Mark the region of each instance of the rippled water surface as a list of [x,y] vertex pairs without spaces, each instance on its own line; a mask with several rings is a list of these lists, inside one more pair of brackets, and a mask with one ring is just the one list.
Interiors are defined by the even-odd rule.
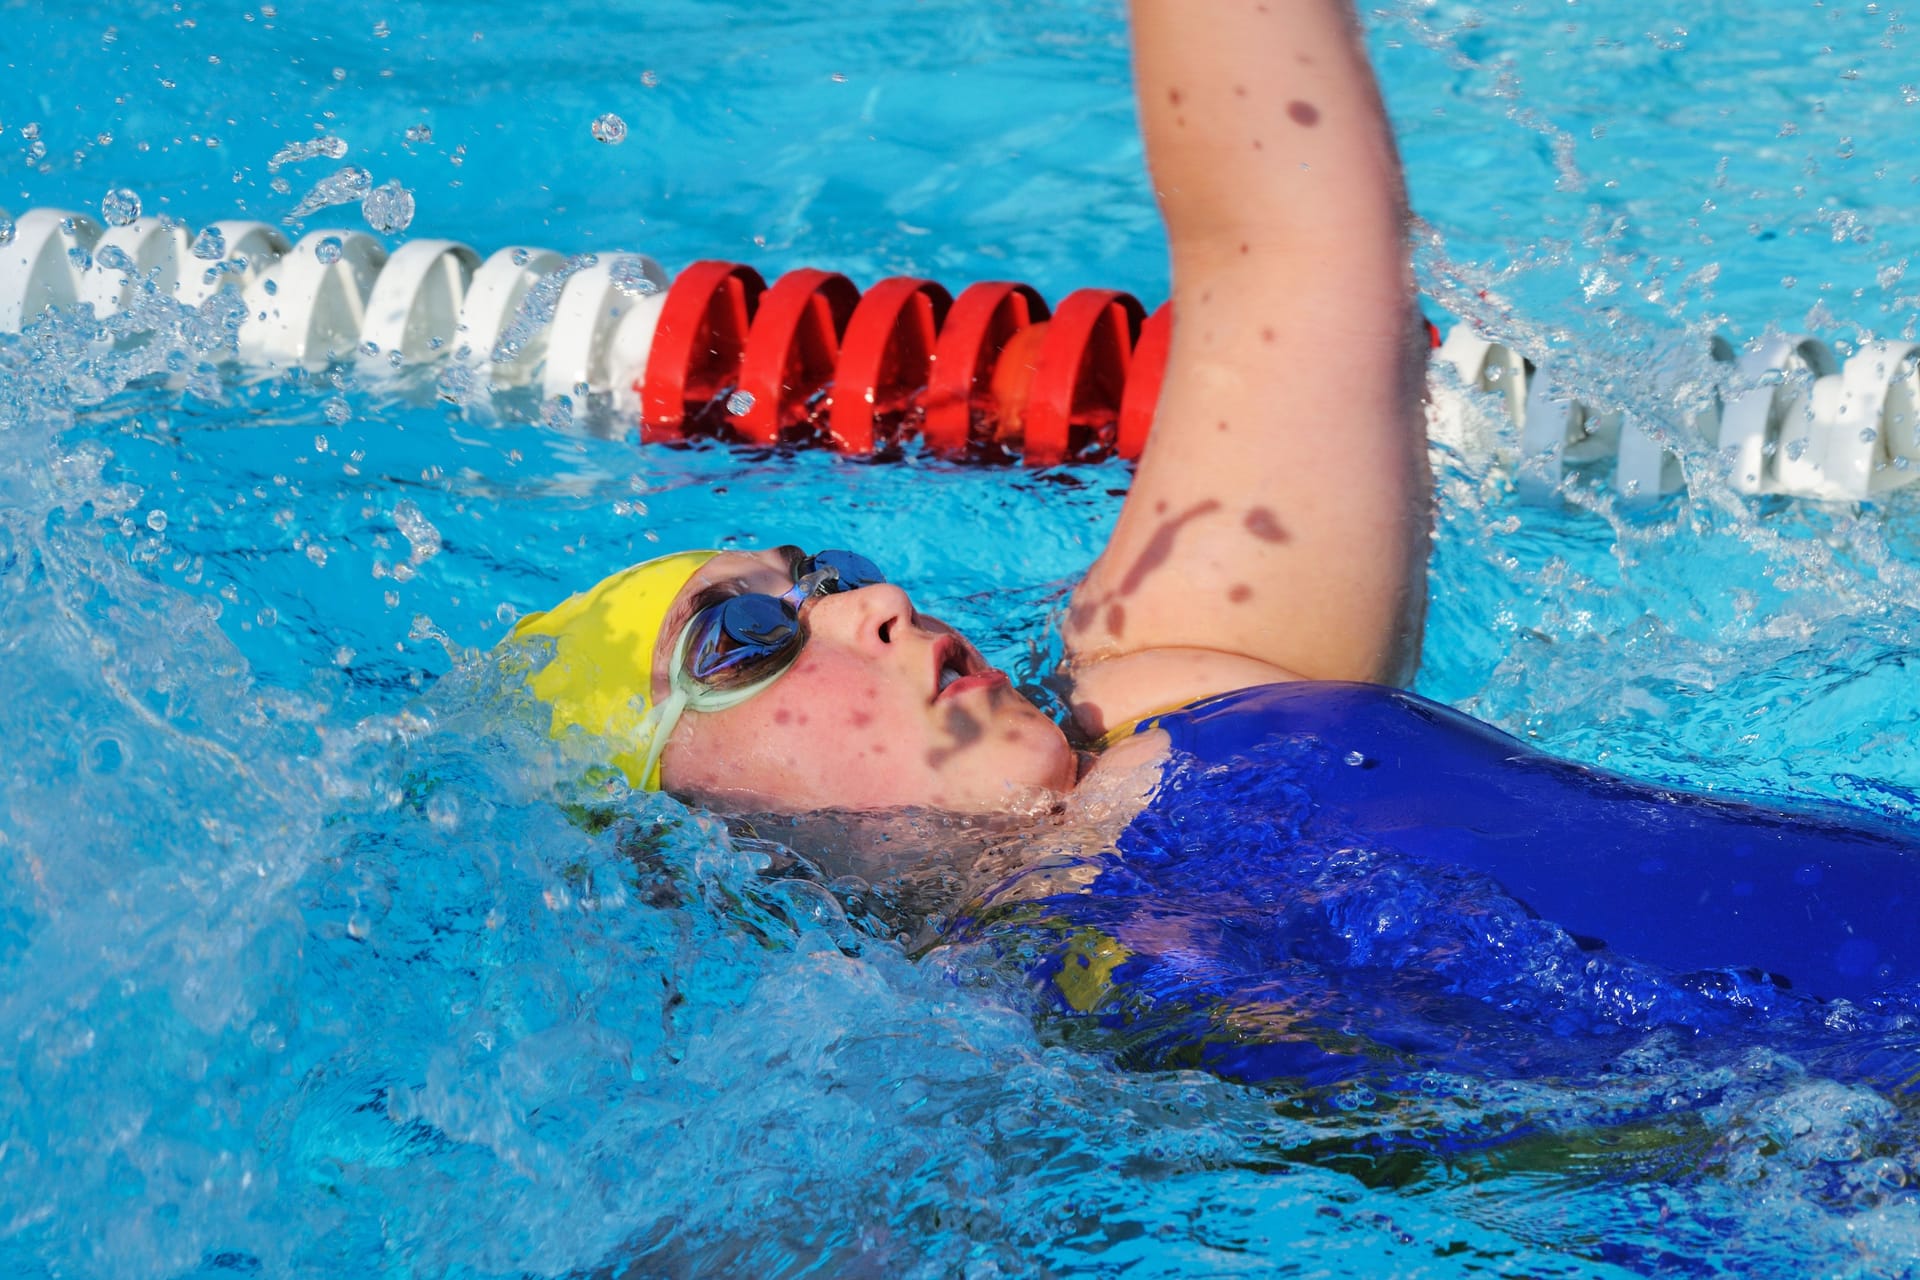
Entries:
[[[623,425],[586,412],[557,427],[529,400],[481,413],[329,373],[245,374],[232,364],[229,303],[142,322],[56,315],[0,352],[0,1270],[19,1275],[1327,1275],[1900,1275],[1920,1253],[1912,1045],[1897,1025],[1766,1047],[1623,1031],[1559,1077],[1442,1070],[1328,1087],[1232,1085],[1196,1072],[1127,1070],[1117,1047],[1042,1019],[1006,973],[947,955],[916,963],[871,892],[664,799],[587,791],[488,652],[511,620],[662,546],[855,545],[1005,665],[1044,663],[1047,614],[1097,548],[1129,479],[1115,464],[1034,473],[709,448],[642,451]],[[519,7],[462,5],[11,7],[0,36],[0,207],[99,210],[113,188],[197,225],[225,216],[365,228],[362,205],[315,201],[396,181],[415,202],[405,235],[651,252],[671,269],[705,256],[944,279],[1027,278],[1051,295],[1094,282],[1164,295],[1163,251],[1134,140],[1120,11],[1110,4],[880,3],[851,18],[796,4]],[[1395,5],[1370,21],[1423,225],[1420,270],[1436,318],[1475,317],[1532,355],[1571,353],[1585,399],[1675,417],[1648,375],[1665,353],[1783,326],[1842,343],[1913,332],[1920,195],[1915,40],[1889,5]],[[1920,518],[1905,494],[1864,508],[1733,495],[1698,456],[1689,494],[1629,503],[1594,469],[1545,506],[1515,495],[1513,428],[1476,401],[1484,420],[1434,456],[1439,504],[1424,691],[1575,759],[1724,793],[1849,801],[1907,820],[1920,793],[1913,627],[1920,602]]]

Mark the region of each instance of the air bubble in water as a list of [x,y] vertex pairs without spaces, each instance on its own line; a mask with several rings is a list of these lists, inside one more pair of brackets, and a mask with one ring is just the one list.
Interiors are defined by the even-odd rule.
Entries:
[[591,126],[592,136],[600,142],[613,145],[623,142],[627,134],[627,127],[623,119],[616,114],[609,112],[594,119]]
[[141,212],[141,203],[137,194],[128,188],[110,189],[102,199],[101,208],[103,219],[110,226],[127,226],[137,219]]
[[414,196],[396,180],[390,180],[368,192],[362,202],[362,215],[373,229],[384,234],[392,234],[404,231],[413,221],[415,210]]
[[149,529],[157,533],[163,533],[168,526],[168,516],[164,510],[156,508],[150,511],[146,519],[146,523]]
[[326,401],[323,410],[325,416],[330,423],[336,426],[342,425],[351,419],[352,413],[349,404],[343,397],[335,396]]
[[342,241],[336,236],[328,236],[320,241],[315,247],[315,255],[318,261],[325,265],[331,265],[339,261],[342,255]]
[[191,251],[196,258],[208,261],[218,261],[225,257],[226,245],[223,232],[218,228],[210,226],[202,230],[193,241]]
[[511,626],[517,620],[518,614],[516,609],[511,603],[502,602],[495,610],[496,619],[503,625]]
[[726,401],[726,411],[733,416],[743,416],[751,410],[755,402],[753,394],[742,389],[731,394]]

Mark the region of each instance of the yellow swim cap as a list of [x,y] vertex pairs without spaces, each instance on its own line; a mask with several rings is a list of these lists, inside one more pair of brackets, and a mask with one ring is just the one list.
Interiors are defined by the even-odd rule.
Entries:
[[659,790],[661,744],[653,742],[661,723],[650,698],[654,650],[672,602],[691,577],[719,552],[700,550],[670,554],[629,567],[544,612],[526,615],[508,637],[551,636],[555,642],[552,659],[528,681],[534,694],[552,706],[551,736],[559,739],[575,728],[608,739],[618,747],[607,762],[621,770],[635,788]]

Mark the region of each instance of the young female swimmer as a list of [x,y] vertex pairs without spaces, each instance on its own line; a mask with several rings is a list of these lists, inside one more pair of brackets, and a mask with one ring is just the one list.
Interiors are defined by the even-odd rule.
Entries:
[[[1679,971],[1742,965],[1816,996],[1858,996],[1920,974],[1920,886],[1912,841],[1866,818],[1792,816],[1650,789],[1544,758],[1505,736],[1399,689],[1417,666],[1424,606],[1429,489],[1422,411],[1426,344],[1409,269],[1408,208],[1394,142],[1348,0],[1209,0],[1132,0],[1136,85],[1148,160],[1171,246],[1175,327],[1156,422],[1112,538],[1075,592],[1065,630],[1067,704],[1084,753],[950,627],[924,614],[867,559],[849,551],[682,552],[632,567],[518,626],[516,637],[550,637],[553,656],[530,684],[552,708],[553,732],[598,734],[632,783],[732,812],[919,807],[979,813],[1123,795],[1145,819],[1176,800],[1171,764],[1264,758],[1277,793],[1310,796],[1299,838],[1356,842],[1483,875],[1570,934]],[[1118,936],[1103,971],[1166,959],[1195,940]],[[1217,966],[1182,995],[1223,996]],[[1241,873],[1221,865],[1212,890]]]
[[[1417,663],[1428,524],[1422,407],[1425,349],[1407,255],[1407,207],[1394,146],[1350,7],[1342,0],[1208,3],[1204,23],[1184,0],[1141,0],[1133,6],[1139,100],[1149,159],[1172,245],[1175,327],[1156,424],[1113,538],[1078,590],[1066,639],[1074,728],[1091,741],[1136,718],[1225,691],[1286,679],[1405,681]],[[534,686],[568,722],[609,734],[636,780],[717,806],[797,809],[915,805],[977,811],[1076,786],[1083,769],[1063,732],[984,665],[973,648],[887,583],[820,578],[818,595],[800,597],[792,558],[772,552],[676,555],[628,570],[519,629],[557,638],[556,662]],[[748,592],[800,604],[791,640],[717,678],[700,678],[687,663],[730,643],[709,635],[714,601]],[[629,703],[636,692],[656,710],[643,724]],[[1152,749],[1142,740],[1123,754],[1135,760]],[[1111,751],[1087,767],[1114,769]]]

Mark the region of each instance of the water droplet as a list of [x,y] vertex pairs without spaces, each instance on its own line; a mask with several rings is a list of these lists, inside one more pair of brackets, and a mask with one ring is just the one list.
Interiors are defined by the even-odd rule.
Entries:
[[1860,442],[1868,444],[1872,443],[1877,440],[1878,433],[1877,430],[1871,427],[1861,428],[1858,437]]
[[530,259],[530,252],[524,248],[515,248],[511,255],[511,260],[515,266],[524,266]]
[[67,255],[70,262],[78,269],[84,271],[90,268],[92,264],[92,256],[85,247],[76,246],[68,250]]
[[395,505],[394,516],[396,526],[408,542],[411,550],[410,564],[416,565],[423,563],[438,553],[442,545],[441,537],[436,527],[429,521],[412,500],[404,498]]
[[164,510],[156,508],[150,511],[146,519],[146,524],[153,532],[160,533],[164,532],[168,526],[168,516]]
[[104,221],[111,226],[126,226],[135,221],[141,214],[141,203],[137,194],[130,189],[118,188],[108,191],[102,200],[101,209]]
[[136,270],[134,260],[123,249],[116,245],[108,245],[95,255],[96,264],[108,270],[130,273]]
[[415,201],[411,193],[396,180],[390,180],[367,193],[362,202],[362,215],[373,229],[384,234],[394,234],[406,230],[415,216]]
[[21,137],[31,140],[39,138],[41,129],[40,125],[36,122],[29,122],[21,127]]
[[598,141],[612,145],[617,145],[625,140],[627,133],[627,127],[623,119],[610,111],[594,119],[591,126],[592,136]]
[[1786,453],[1789,460],[1797,461],[1805,454],[1811,441],[1806,437],[1797,437],[1787,444]]
[[640,79],[643,85],[650,88],[655,87],[659,84],[659,75],[654,71],[650,69],[642,71]]
[[743,390],[736,391],[727,398],[726,409],[729,414],[736,417],[744,415],[750,411],[755,403],[755,399],[752,393]]
[[560,396],[546,402],[543,413],[543,419],[546,426],[555,429],[565,429],[571,425],[573,417],[573,403],[570,397]]
[[503,625],[510,626],[516,621],[518,616],[517,609],[510,603],[503,602],[496,607],[495,615],[497,620]]
[[337,426],[343,425],[351,419],[352,413],[350,406],[343,397],[335,396],[325,402],[323,412],[330,424]]
[[647,296],[660,292],[660,286],[648,275],[644,260],[636,256],[627,256],[617,260],[610,269],[609,278],[613,285],[628,296]]
[[202,230],[193,241],[191,251],[196,258],[208,261],[217,261],[225,257],[226,247],[224,235],[219,228],[210,226]]
[[332,657],[332,661],[335,666],[343,668],[351,664],[356,655],[356,651],[350,647],[343,645],[336,649]]
[[426,143],[432,141],[432,131],[430,126],[424,123],[409,126],[405,132],[405,140],[411,143]]
[[273,296],[277,295],[278,289],[278,284],[276,279],[268,278],[263,281],[263,290],[269,296]]
[[255,619],[262,628],[270,628],[276,625],[278,619],[277,610],[270,606],[261,608]]
[[1345,754],[1344,760],[1347,765],[1357,767],[1363,765],[1366,759],[1365,755],[1356,749]]
[[297,220],[327,207],[363,201],[369,195],[372,185],[371,176],[367,170],[354,166],[346,166],[316,183],[287,215],[288,220]]
[[331,265],[338,262],[342,255],[342,242],[338,236],[328,236],[320,241],[315,247],[315,255],[318,261],[324,265]]
[[15,237],[16,229],[14,221],[4,214],[0,214],[0,247],[11,243]]

